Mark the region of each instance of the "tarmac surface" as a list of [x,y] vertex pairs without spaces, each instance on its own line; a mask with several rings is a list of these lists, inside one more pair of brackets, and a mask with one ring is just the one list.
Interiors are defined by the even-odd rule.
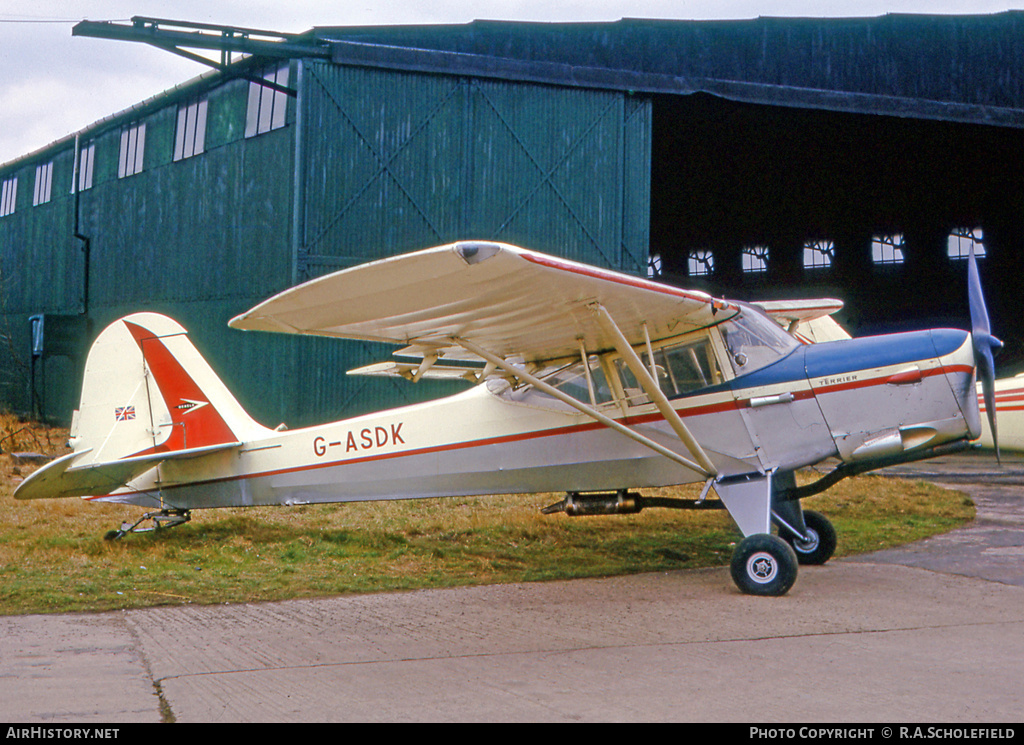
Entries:
[[603,579],[411,592],[249,605],[161,608],[110,613],[0,617],[0,722],[125,724],[136,722],[543,722],[944,723],[1021,723],[1024,714],[1024,459],[1004,459],[1000,468],[989,455],[972,453],[889,470],[894,474],[943,483],[970,493],[979,508],[977,520],[963,529],[899,549],[801,569],[795,587],[782,598],[756,598],[738,593],[725,568]]

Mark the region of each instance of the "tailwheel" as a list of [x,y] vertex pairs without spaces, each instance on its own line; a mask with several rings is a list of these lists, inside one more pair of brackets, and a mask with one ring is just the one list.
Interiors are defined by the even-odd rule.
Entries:
[[731,573],[734,581],[741,591],[748,594],[767,596],[783,596],[793,585],[797,577],[798,565],[797,557],[792,547],[785,541],[771,534],[755,534],[743,539],[735,551],[731,563]]
[[806,531],[804,536],[795,535],[780,526],[779,534],[794,550],[799,563],[805,565],[820,565],[826,563],[834,554],[837,544],[837,534],[831,522],[823,515],[817,512],[806,510],[803,515]]
[[[130,533],[136,533],[149,532],[160,529],[174,527],[189,522],[191,518],[190,510],[163,510],[156,512],[147,513],[133,524],[124,521],[119,529],[108,531],[104,536],[105,540],[112,541],[121,538]],[[138,527],[144,522],[152,519],[153,525],[149,527]]]

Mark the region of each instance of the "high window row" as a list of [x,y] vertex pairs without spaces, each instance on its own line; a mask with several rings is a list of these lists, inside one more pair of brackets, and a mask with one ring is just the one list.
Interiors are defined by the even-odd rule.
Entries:
[[[245,137],[251,138],[285,126],[288,94],[280,90],[288,85],[289,67],[285,65],[262,70],[261,77],[280,88],[271,88],[255,82],[249,84]],[[179,161],[205,153],[208,103],[207,96],[201,96],[178,105],[173,160]],[[123,179],[142,172],[145,168],[146,134],[146,122],[134,122],[121,129],[117,177]],[[80,148],[78,162],[75,169],[77,175],[72,179],[71,192],[89,190],[93,185],[96,147],[94,142],[89,142]],[[33,207],[50,202],[52,192],[53,160],[36,167],[33,191]],[[17,208],[18,176],[12,176],[0,181],[0,218],[13,214]]]
[[[985,256],[982,228],[958,228],[950,232],[947,239],[947,255],[950,260],[966,260],[972,248],[979,259]],[[872,262],[879,266],[904,264],[904,236],[899,234],[873,236],[871,247]],[[835,244],[828,240],[811,240],[803,245],[803,267],[808,270],[828,270],[835,259]],[[768,246],[754,245],[742,248],[742,271],[746,274],[758,274],[767,272],[770,254]],[[712,249],[696,249],[690,251],[687,258],[687,275],[693,277],[705,277],[713,275],[715,267],[715,255]],[[662,275],[662,260],[660,254],[651,255],[647,274],[652,278]]]

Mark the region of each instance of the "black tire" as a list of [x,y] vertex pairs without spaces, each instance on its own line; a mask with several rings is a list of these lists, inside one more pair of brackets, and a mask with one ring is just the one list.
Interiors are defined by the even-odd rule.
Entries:
[[787,542],[773,535],[767,534],[755,534],[744,539],[734,552],[731,563],[731,571],[733,579],[739,589],[746,594],[765,596],[783,596],[792,586],[796,580],[798,569],[798,561],[795,552]]
[[826,563],[834,554],[837,544],[837,534],[832,524],[824,515],[813,511],[805,511],[803,515],[808,534],[810,540],[805,541],[801,537],[790,534],[788,530],[781,530],[780,535],[794,550],[799,563],[803,565],[820,565]]

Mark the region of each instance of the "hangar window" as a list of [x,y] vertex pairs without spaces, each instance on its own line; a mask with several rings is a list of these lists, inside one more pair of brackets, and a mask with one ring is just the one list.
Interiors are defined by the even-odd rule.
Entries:
[[981,228],[965,229],[967,228],[953,229],[948,236],[947,252],[950,260],[968,260],[972,246],[977,259],[985,256],[985,249],[983,243],[983,234]]
[[207,116],[207,100],[205,97],[179,106],[178,111],[173,161],[178,161],[205,152],[205,136]]
[[[288,97],[286,93],[259,83],[250,82],[249,89],[245,137],[249,138],[284,126]],[[289,69],[286,65],[263,71],[261,75],[263,79],[280,86],[288,86]]]
[[689,276],[709,276],[713,273],[714,267],[714,257],[712,251],[703,249],[702,250],[690,251],[688,259],[688,270]]
[[662,260],[660,254],[652,254],[648,260],[648,271],[647,269],[648,278],[655,279],[662,277]]
[[124,128],[121,133],[120,152],[118,170],[118,178],[124,178],[139,173],[143,170],[146,127],[144,122]]
[[904,255],[903,250],[904,242],[904,238],[902,234],[874,236],[872,240],[872,258],[874,263],[882,265],[901,264],[904,262]]
[[49,202],[51,198],[53,163],[52,161],[36,167],[35,176],[35,181],[33,197],[33,206],[37,206]]
[[95,157],[95,144],[91,143],[80,150],[78,168],[78,180],[77,187],[80,192],[92,188],[93,184],[93,173]]
[[742,269],[744,273],[763,273],[767,271],[769,254],[769,249],[765,246],[747,246],[742,249]]
[[4,180],[0,189],[0,216],[6,216],[14,213],[16,205],[17,187],[17,177],[12,177]]
[[835,249],[832,241],[810,241],[804,244],[803,253],[804,269],[826,269],[831,267],[834,256]]

